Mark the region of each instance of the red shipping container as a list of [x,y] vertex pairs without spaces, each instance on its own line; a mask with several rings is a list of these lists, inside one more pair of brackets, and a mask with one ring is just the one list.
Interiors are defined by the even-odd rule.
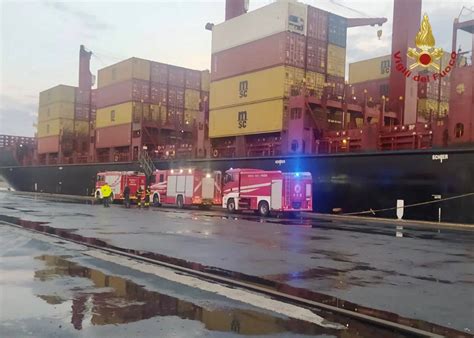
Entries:
[[201,72],[199,71],[194,70],[186,69],[185,76],[186,77],[185,82],[185,87],[191,89],[200,90],[201,84]]
[[151,82],[162,83],[168,83],[168,70],[169,66],[168,65],[156,62],[152,62],[151,64],[151,68],[150,72]]
[[78,120],[89,120],[90,110],[90,105],[88,104],[75,103],[75,113],[74,118]]
[[116,147],[127,146],[131,144],[131,124],[122,124],[122,125],[100,128],[96,129],[96,148],[103,148]]
[[307,35],[307,36],[313,38],[324,41],[327,41],[328,37],[327,33],[328,29],[328,12],[322,10],[308,5]]
[[184,106],[184,97],[185,93],[184,88],[180,87],[173,86],[169,86],[168,89],[168,105],[174,107],[183,108]]
[[212,66],[211,77],[211,81],[214,81],[242,74],[280,65],[286,65],[303,68],[305,63],[305,36],[289,32],[282,32],[277,34],[242,45],[213,54],[211,62]]
[[322,73],[326,73],[327,63],[327,41],[324,41],[313,38],[307,37],[307,52],[306,57],[307,65],[306,63],[307,70]]
[[160,103],[164,106],[168,105],[168,87],[166,84],[160,83],[156,83],[152,82],[151,85],[151,103],[155,104],[159,104]]
[[148,81],[136,79],[130,80],[118,83],[101,88],[97,89],[97,108],[101,108],[126,102],[131,101],[146,102],[146,103],[150,102],[149,96],[150,86]]
[[185,85],[185,69],[180,67],[172,66],[168,66],[169,75],[168,79],[168,83],[171,85],[180,87],[184,87]]
[[56,136],[52,136],[39,138],[37,140],[37,150],[38,154],[53,153],[57,153],[59,150],[59,137],[57,134]]

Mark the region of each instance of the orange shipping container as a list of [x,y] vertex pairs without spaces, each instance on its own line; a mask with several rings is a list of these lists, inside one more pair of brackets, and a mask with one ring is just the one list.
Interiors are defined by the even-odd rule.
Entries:
[[37,150],[38,154],[53,153],[57,153],[59,150],[59,136],[55,135],[57,136],[42,137],[37,139]]
[[131,124],[124,124],[117,126],[113,126],[102,128],[96,129],[96,148],[103,148],[118,147],[127,146],[131,144]]

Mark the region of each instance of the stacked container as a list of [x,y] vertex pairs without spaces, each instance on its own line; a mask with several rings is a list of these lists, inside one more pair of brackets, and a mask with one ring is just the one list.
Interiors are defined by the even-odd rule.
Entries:
[[209,85],[209,72],[203,72],[137,58],[131,58],[98,71],[98,85],[96,103],[97,107],[96,120],[96,149],[115,148],[124,148],[127,153],[128,147],[136,143],[139,147],[143,127],[150,127],[168,130],[190,131],[194,123],[200,108],[201,96],[205,96],[203,92],[208,95]]
[[74,135],[75,124],[79,124],[80,128],[80,121],[75,121],[75,113],[76,87],[63,85],[59,85],[40,93],[39,102],[37,131],[38,145],[38,154],[57,153],[60,151],[61,137],[65,135]]
[[211,73],[209,137],[214,139],[219,138],[226,142],[228,137],[280,132],[284,129],[287,103],[289,96],[298,94],[300,88],[304,86],[315,96],[321,96],[324,86],[329,84],[333,89],[335,94],[341,95],[344,88],[346,29],[347,25],[344,18],[335,16],[330,20],[332,14],[310,6],[293,1],[278,1],[271,4],[217,25],[213,27]]

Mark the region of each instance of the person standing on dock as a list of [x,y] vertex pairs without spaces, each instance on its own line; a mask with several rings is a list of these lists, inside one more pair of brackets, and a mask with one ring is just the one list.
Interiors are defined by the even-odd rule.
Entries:
[[127,185],[124,189],[123,195],[124,197],[124,204],[126,208],[130,208],[130,187]]
[[151,192],[149,187],[146,187],[145,194],[144,203],[144,205],[147,209],[150,205],[150,196]]
[[140,209],[142,206],[142,198],[143,190],[141,186],[137,189],[136,194],[137,205]]
[[110,199],[112,192],[112,191],[108,183],[106,183],[101,187],[101,191],[104,207],[109,207]]

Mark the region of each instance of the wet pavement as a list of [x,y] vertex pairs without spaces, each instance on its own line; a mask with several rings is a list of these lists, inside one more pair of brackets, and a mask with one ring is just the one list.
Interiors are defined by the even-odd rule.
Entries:
[[152,252],[204,265],[260,277],[359,304],[363,306],[386,311],[410,318],[423,320],[459,330],[468,334],[473,332],[474,304],[474,231],[428,228],[349,221],[260,219],[250,214],[229,217],[219,212],[191,210],[157,209],[143,210],[133,209],[127,210],[118,205],[108,209],[95,205],[66,203],[4,193],[0,193],[0,215],[9,216],[37,222],[46,222],[48,226],[86,237],[104,241],[108,244],[124,248]]

